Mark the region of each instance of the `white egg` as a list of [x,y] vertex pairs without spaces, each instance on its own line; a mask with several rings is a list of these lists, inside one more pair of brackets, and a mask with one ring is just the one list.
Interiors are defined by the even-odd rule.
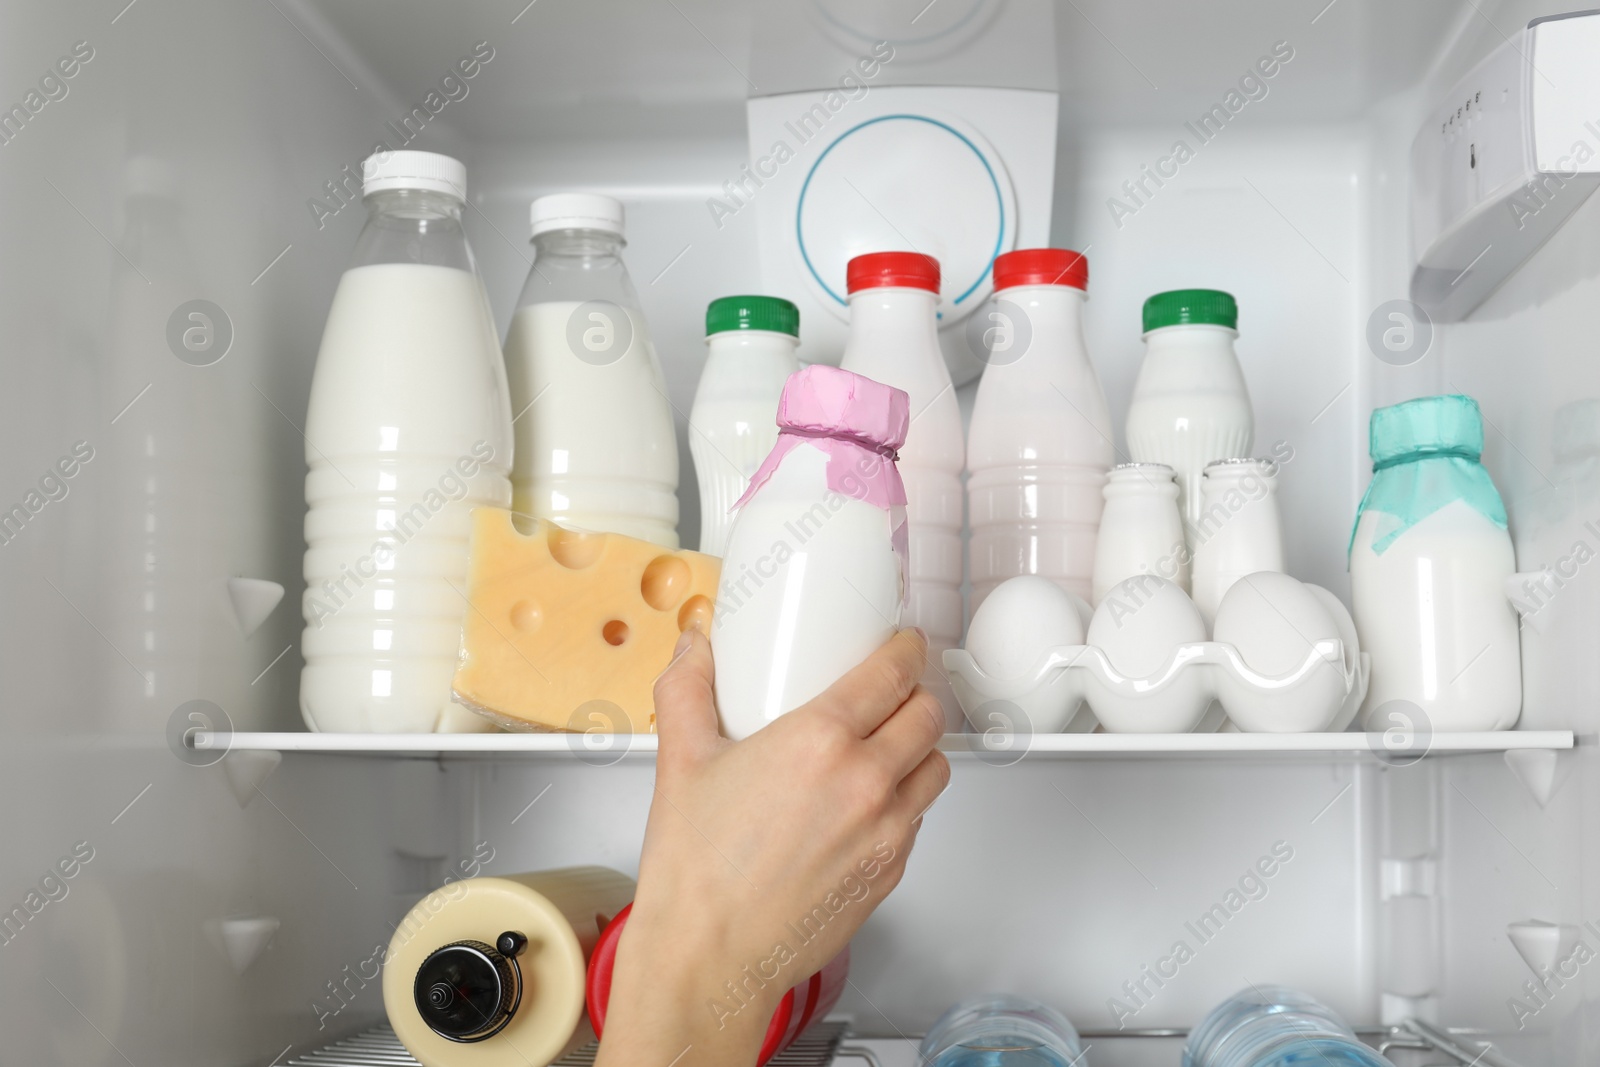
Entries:
[[1217,642],[1233,645],[1249,668],[1268,677],[1283,677],[1303,665],[1318,641],[1341,638],[1341,628],[1313,589],[1285,574],[1259,571],[1233,583],[1218,608],[1213,636]]
[[973,614],[964,647],[980,669],[993,678],[1016,678],[1033,667],[1048,649],[1060,646],[1075,646],[1084,644],[1084,630],[1074,596],[1049,579],[1036,576],[1023,576],[1010,579],[996,587]]
[[1334,620],[1338,626],[1340,638],[1344,643],[1346,657],[1352,665],[1358,661],[1359,651],[1358,634],[1352,617],[1349,611],[1335,594],[1323,587],[1308,582],[1305,587],[1312,592]]
[[1088,632],[1088,643],[1099,648],[1118,672],[1130,678],[1148,678],[1162,669],[1179,645],[1206,641],[1205,621],[1191,599],[1175,583],[1153,575],[1141,574],[1129,578],[1110,589],[1095,611]]

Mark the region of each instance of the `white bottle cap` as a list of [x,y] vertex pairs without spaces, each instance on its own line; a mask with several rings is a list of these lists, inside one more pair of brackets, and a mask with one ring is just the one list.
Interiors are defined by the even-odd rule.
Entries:
[[413,189],[432,191],[451,195],[465,202],[466,194],[466,168],[460,161],[445,155],[421,151],[392,151],[377,153],[363,161],[363,196],[386,190]]
[[549,231],[565,229],[594,229],[622,235],[624,231],[624,208],[618,200],[601,194],[581,193],[563,193],[543,196],[533,200],[530,210],[531,235],[536,236]]

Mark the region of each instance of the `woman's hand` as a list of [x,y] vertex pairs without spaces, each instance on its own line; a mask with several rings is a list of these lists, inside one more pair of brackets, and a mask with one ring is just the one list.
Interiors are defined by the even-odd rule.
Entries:
[[939,702],[916,683],[926,663],[926,638],[917,630],[903,630],[823,694],[737,744],[719,736],[713,696],[713,664],[707,637],[691,629],[654,687],[659,745],[656,786],[641,859],[637,898],[621,939],[597,1067],[673,1067],[741,1067],[753,1067],[763,1035],[783,993],[832,959],[900,879],[922,816],[949,782],[949,762],[934,747],[945,726]]

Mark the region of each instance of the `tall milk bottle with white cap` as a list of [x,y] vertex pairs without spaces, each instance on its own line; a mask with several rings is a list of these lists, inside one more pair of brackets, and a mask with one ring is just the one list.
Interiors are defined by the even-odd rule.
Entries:
[[910,402],[910,423],[897,465],[905,484],[909,538],[909,598],[901,623],[921,627],[929,637],[928,665],[922,682],[942,700],[949,730],[960,731],[964,719],[943,671],[941,654],[959,643],[962,629],[962,531],[964,498],[960,477],[965,457],[961,420],[952,380],[938,343],[936,314],[940,284],[940,266],[934,258],[913,252],[884,252],[856,256],[846,265],[851,323],[840,367],[907,392]]
[[536,255],[504,344],[515,431],[514,510],[579,529],[618,533],[672,548],[678,547],[678,452],[673,417],[660,366],[620,251],[625,246],[623,206],[611,197],[591,194],[554,194],[535,199],[529,212]]
[[1089,266],[1082,254],[1065,249],[1044,248],[1009,251],[993,261],[995,300],[979,314],[987,316],[984,372],[977,389],[967,446],[968,494],[971,528],[970,558],[973,611],[1001,581],[1036,573],[1089,601],[1093,592],[1097,535],[1104,506],[1104,487],[1114,454],[1109,408],[1085,346],[1083,324]]
[[510,503],[511,415],[495,326],[460,220],[465,200],[465,168],[457,160],[431,153],[400,150],[366,160],[362,195],[370,215],[332,302],[316,363],[305,430],[308,471],[301,707],[308,726],[323,731],[406,732],[486,729],[485,723],[450,699],[463,613],[471,508]]

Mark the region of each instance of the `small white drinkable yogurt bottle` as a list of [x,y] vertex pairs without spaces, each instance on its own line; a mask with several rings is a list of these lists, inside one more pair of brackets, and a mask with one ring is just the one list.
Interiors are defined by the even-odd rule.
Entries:
[[715,695],[723,733],[737,740],[812,699],[890,638],[898,627],[906,589],[906,492],[896,466],[896,450],[904,443],[910,416],[907,393],[842,369],[816,364],[793,374],[784,388],[777,411],[778,441],[740,500],[725,554],[711,637],[716,667]]

